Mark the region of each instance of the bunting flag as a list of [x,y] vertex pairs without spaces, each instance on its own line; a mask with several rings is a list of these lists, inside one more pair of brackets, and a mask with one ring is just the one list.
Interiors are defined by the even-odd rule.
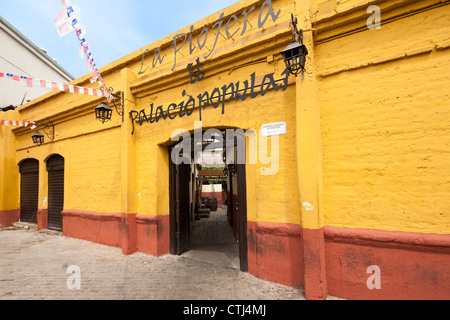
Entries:
[[60,37],[64,37],[66,35],[70,33],[74,30],[69,20],[69,18],[67,14],[67,8],[63,1],[61,1],[63,6],[62,10],[61,11],[58,15],[54,22],[54,24],[57,30]]
[[59,90],[64,92],[80,94],[101,97],[108,98],[104,90],[83,87],[47,81],[45,80],[33,79],[29,77],[22,76],[16,75],[9,73],[0,72],[0,78],[10,79],[11,80],[16,81],[30,88],[42,88],[54,90]]
[[11,126],[26,127],[30,126],[30,127],[32,130],[36,128],[37,128],[37,126],[36,122],[32,121],[22,121],[4,120],[0,120],[0,125],[7,126]]
[[63,6],[62,10],[56,18],[54,23],[60,36],[62,37],[73,31],[75,31],[80,43],[79,55],[83,58],[83,52],[86,58],[86,66],[92,76],[90,80],[91,83],[98,82],[102,88],[103,96],[107,98],[109,102],[114,99],[110,91],[109,91],[102,78],[95,63],[87,41],[86,42],[85,36],[87,28],[81,25],[79,21],[79,13],[75,13],[75,9],[72,5],[70,0],[60,0]]

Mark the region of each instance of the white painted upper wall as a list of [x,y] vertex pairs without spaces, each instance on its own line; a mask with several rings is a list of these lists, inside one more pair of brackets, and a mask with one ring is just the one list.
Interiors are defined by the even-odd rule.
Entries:
[[[12,74],[61,83],[67,83],[75,79],[42,50],[34,44],[4,19],[0,15],[0,72]],[[26,102],[34,99],[49,92],[49,89],[35,88],[29,88],[25,85],[19,83],[5,78],[0,78],[0,109],[12,105],[17,107]]]

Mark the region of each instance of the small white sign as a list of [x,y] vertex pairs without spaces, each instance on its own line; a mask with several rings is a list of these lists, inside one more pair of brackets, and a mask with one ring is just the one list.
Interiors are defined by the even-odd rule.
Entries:
[[286,122],[275,122],[277,123],[264,124],[262,127],[262,136],[266,137],[271,136],[282,135],[287,134],[287,127]]

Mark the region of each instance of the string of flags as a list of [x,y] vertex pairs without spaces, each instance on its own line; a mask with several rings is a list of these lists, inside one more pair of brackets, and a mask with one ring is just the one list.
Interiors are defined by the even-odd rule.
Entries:
[[[11,73],[0,72],[0,78],[10,79],[11,80],[16,81],[30,88],[36,87],[62,91],[70,93],[74,93],[92,96],[102,97],[107,98],[104,90],[83,87],[53,82],[44,80],[34,79],[29,77],[16,75]],[[26,127],[30,126],[31,130],[37,129],[37,123],[33,121],[22,121],[4,120],[0,120],[0,125],[5,126],[9,126]]]
[[0,120],[0,125],[7,126],[27,127],[28,127],[29,125],[32,130],[36,128],[37,128],[37,124],[35,122],[31,121],[23,121],[5,120]]
[[79,19],[79,13],[77,13],[72,5],[70,0],[60,0],[63,8],[57,17],[54,22],[56,28],[60,36],[63,37],[73,31],[75,31],[80,43],[80,48],[79,53],[83,59],[83,52],[86,57],[86,66],[92,76],[90,80],[91,83],[98,82],[102,88],[103,96],[107,98],[110,103],[113,97],[105,84],[99,72],[89,47],[89,43],[86,41],[85,36],[87,28],[81,25]]
[[[102,97],[106,97],[105,92],[101,90],[97,89],[83,87],[65,84],[30,78],[30,77],[16,75],[11,73],[0,72],[0,78],[10,79],[11,80],[16,81],[30,88],[36,87],[62,91],[72,93],[82,94],[92,96]],[[4,120],[0,120],[0,125],[5,126],[11,126],[26,127],[30,126],[31,130],[35,129],[38,125],[33,121],[22,121]]]
[[[37,87],[50,89],[63,91],[65,92],[82,94],[92,96],[103,97],[107,97],[105,91],[97,89],[83,87],[65,84],[30,78],[30,77],[16,75],[11,73],[0,72],[0,78],[3,78],[13,80],[25,85],[30,88]],[[32,121],[24,121],[4,120],[0,120],[0,126],[7,126],[28,127],[32,130],[36,129],[38,126],[36,122]]]
[[[80,43],[79,55],[83,58],[83,52],[86,57],[86,66],[92,76],[90,80],[91,84],[96,82],[101,86],[101,90],[76,86],[72,85],[64,84],[17,75],[10,73],[0,72],[0,78],[4,78],[19,82],[30,88],[36,87],[62,91],[67,92],[107,98],[109,103],[113,100],[114,96],[105,84],[101,76],[94,60],[87,41],[86,42],[85,36],[87,29],[85,26],[81,26],[79,19],[79,13],[75,13],[75,9],[72,5],[70,0],[60,0],[63,7],[61,11],[54,22],[56,28],[61,38],[75,30],[76,34]],[[0,126],[30,127],[32,130],[38,127],[37,123],[33,121],[0,120]]]
[[47,89],[58,90],[70,93],[74,93],[92,96],[103,97],[108,98],[104,90],[83,87],[65,84],[58,83],[44,80],[30,78],[30,77],[16,75],[11,73],[0,72],[0,78],[10,79],[11,80],[16,81],[30,88],[43,88]]
[[87,67],[93,77],[90,80],[91,83],[98,82],[102,89],[96,89],[57,83],[50,81],[35,79],[29,77],[16,75],[10,73],[0,72],[0,78],[5,78],[17,81],[31,88],[36,87],[62,91],[71,93],[75,93],[106,98],[110,102],[115,98],[105,84],[94,61],[89,45],[84,36],[86,32],[86,27],[80,25],[77,15],[74,8],[69,0],[60,0],[63,8],[57,17],[54,23],[60,36],[62,37],[75,30],[75,31],[80,42],[80,55],[83,56],[83,51],[86,56],[87,63]]

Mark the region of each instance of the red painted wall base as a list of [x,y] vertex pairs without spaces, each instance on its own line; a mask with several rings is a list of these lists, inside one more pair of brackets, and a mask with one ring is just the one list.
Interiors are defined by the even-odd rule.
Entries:
[[249,273],[257,277],[289,286],[304,286],[304,274],[301,232],[301,226],[290,224],[280,224],[248,221],[248,265]]
[[[336,228],[326,227],[319,230],[302,229],[299,225],[258,222],[248,221],[248,272],[257,277],[285,285],[305,288],[305,294],[308,299],[324,299],[329,295],[350,299],[377,300],[450,299],[450,235],[437,235],[414,233]],[[67,236],[116,247],[121,247],[124,254],[131,254],[138,251],[157,256],[169,254],[170,226],[169,216],[151,216],[127,214],[104,214],[80,211],[63,211],[63,234]],[[18,212],[0,213],[0,218],[14,220]],[[374,285],[379,280],[379,286]]]
[[114,247],[121,247],[122,242],[121,235],[121,228],[122,214],[106,214],[73,210],[71,211],[62,211],[63,219],[63,232],[64,236],[85,240]]
[[[350,299],[376,300],[380,299],[387,300],[446,300],[450,299],[450,235],[442,235],[326,227],[319,230],[303,229],[296,225],[255,222],[248,222],[249,272],[257,277],[290,286],[300,286],[304,288],[307,299],[324,299],[329,295]],[[374,285],[379,280],[379,286]]]
[[169,253],[169,216],[150,216],[131,214],[116,214],[118,213],[107,214],[73,210],[69,211],[63,211],[63,232],[64,236],[71,237],[105,245],[122,248],[123,253],[127,255],[137,252],[141,252],[156,256],[161,256]]
[[[442,235],[387,231],[349,229],[325,227],[325,236],[326,265],[329,294],[349,299],[376,300],[380,299],[397,300],[427,300],[450,299],[450,235]],[[371,266],[379,269],[379,279],[380,289],[374,288],[376,275]]]
[[137,224],[137,251],[149,254],[155,256],[161,256],[169,253],[170,249],[170,223],[169,216],[152,216],[138,215],[136,220]]
[[19,221],[20,217],[20,212],[17,208],[17,210],[10,210],[0,211],[0,226],[7,227],[13,226],[12,225],[12,224]]
[[38,230],[42,230],[47,229],[48,225],[48,209],[39,209],[37,213],[37,228]]

